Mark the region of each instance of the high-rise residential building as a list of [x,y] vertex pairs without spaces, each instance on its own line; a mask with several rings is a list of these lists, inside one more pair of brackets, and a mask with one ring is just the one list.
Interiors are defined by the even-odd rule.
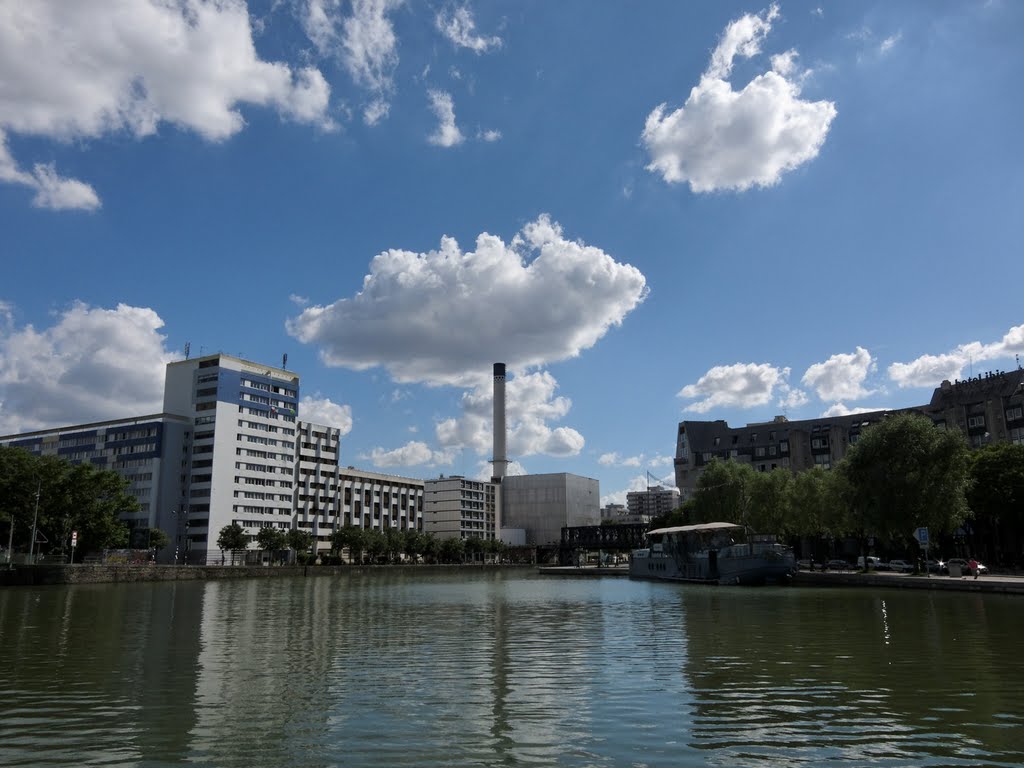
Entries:
[[498,539],[501,526],[502,482],[473,480],[457,475],[423,481],[423,530],[441,539],[459,538],[463,539],[474,538],[493,540]]
[[657,485],[641,491],[631,491],[627,493],[627,504],[630,517],[642,522],[668,514],[680,506],[680,491],[675,488],[667,488]]
[[[299,379],[296,373],[223,354],[216,354],[169,363],[165,375],[164,411],[192,418],[195,429],[187,449],[187,465],[181,479],[181,502],[187,506],[185,542],[191,562],[215,562],[222,556],[216,542],[221,528],[236,522],[252,536],[262,527],[292,528],[296,475],[296,449]],[[175,540],[184,533],[175,531]]]

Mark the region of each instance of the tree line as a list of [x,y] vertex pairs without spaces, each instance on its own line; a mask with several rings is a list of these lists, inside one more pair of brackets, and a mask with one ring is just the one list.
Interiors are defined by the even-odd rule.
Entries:
[[918,414],[895,414],[865,429],[840,462],[828,470],[818,467],[796,474],[783,468],[761,473],[745,462],[713,459],[700,475],[694,495],[671,514],[652,523],[652,527],[722,521],[738,523],[757,533],[771,533],[786,541],[856,541],[857,551],[866,554],[873,540],[875,550],[903,554],[916,551],[913,535],[917,528],[927,527],[934,546],[962,549],[1000,565],[1024,565],[1024,445],[998,443],[971,450],[959,430],[937,429],[929,419]]
[[[340,563],[344,552],[349,563],[377,563],[420,562],[462,563],[467,560],[476,561],[488,556],[504,558],[510,554],[510,548],[501,541],[478,538],[440,539],[433,534],[414,530],[401,531],[397,529],[375,530],[348,525],[333,532],[330,539],[331,547],[327,562]],[[261,528],[254,537],[248,536],[240,525],[232,524],[221,528],[216,545],[223,551],[234,551],[246,549],[252,540],[260,550],[275,552],[291,549],[296,551],[303,562],[313,559],[318,555],[312,551],[315,542],[313,534],[300,528],[283,529],[272,527]]]
[[[119,517],[139,510],[138,502],[128,491],[128,482],[116,472],[88,463],[72,464],[58,456],[37,456],[22,448],[0,446],[0,528],[3,532],[0,548],[5,548],[10,541],[13,550],[42,552],[53,555],[69,555],[72,531],[77,533],[77,551],[82,552],[127,546],[130,527]],[[36,544],[32,546],[33,522],[36,532]]]

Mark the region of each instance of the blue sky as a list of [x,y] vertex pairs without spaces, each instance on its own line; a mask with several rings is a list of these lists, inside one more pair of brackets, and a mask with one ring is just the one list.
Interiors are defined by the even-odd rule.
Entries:
[[793,419],[920,404],[943,379],[1014,367],[1024,345],[1020,290],[1024,162],[1021,150],[1024,5],[1014,2],[501,2],[278,0],[274,2],[103,0],[88,4],[0,2],[0,434],[158,411],[165,362],[217,350],[287,367],[302,374],[303,416],[343,428],[342,463],[408,476],[489,475],[491,363],[508,363],[509,452],[515,472],[573,472],[599,479],[604,500],[619,500],[651,475],[670,479],[676,425],[682,418],[756,422],[784,413]]

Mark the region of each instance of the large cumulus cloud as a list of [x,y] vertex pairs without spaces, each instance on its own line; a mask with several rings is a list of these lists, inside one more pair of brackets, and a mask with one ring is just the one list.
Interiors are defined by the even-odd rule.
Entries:
[[464,252],[453,238],[443,237],[439,249],[423,253],[393,249],[373,257],[359,293],[324,306],[312,306],[287,322],[288,331],[299,340],[318,345],[325,364],[359,370],[382,366],[398,381],[471,386],[490,378],[490,362],[502,360],[515,370],[571,358],[590,347],[643,301],[647,291],[644,275],[632,265],[620,263],[599,248],[566,238],[560,226],[543,214],[508,242],[486,232],[478,236],[474,250]]

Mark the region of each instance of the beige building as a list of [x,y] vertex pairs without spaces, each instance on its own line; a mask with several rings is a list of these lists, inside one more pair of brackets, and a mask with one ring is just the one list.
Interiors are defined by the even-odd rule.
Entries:
[[497,539],[501,524],[501,499],[502,487],[500,483],[473,480],[460,476],[441,477],[423,481],[423,530],[441,539],[460,538],[479,538],[489,540]]

